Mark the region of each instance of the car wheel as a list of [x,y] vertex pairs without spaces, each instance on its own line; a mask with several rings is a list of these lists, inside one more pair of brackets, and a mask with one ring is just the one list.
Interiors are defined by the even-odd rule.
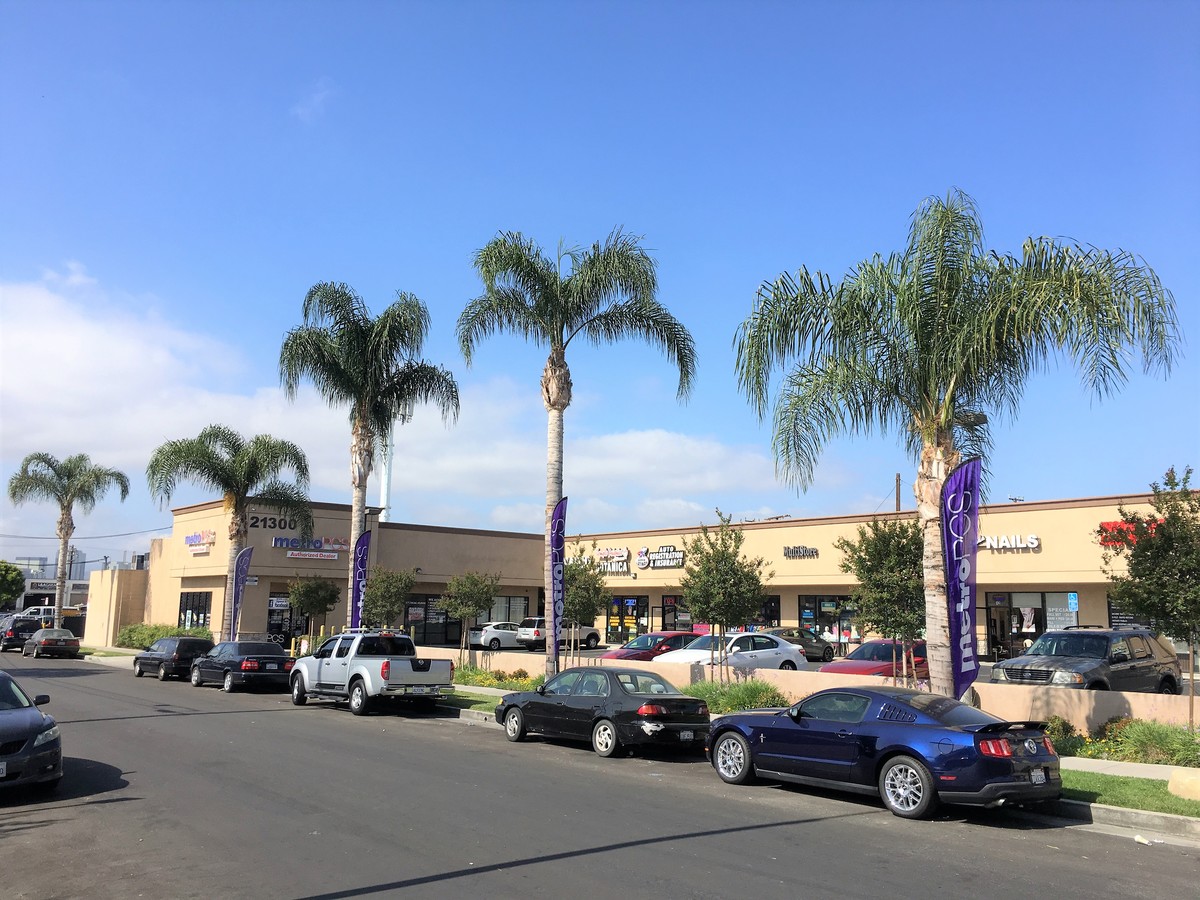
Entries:
[[190,683],[194,686],[201,687],[204,683],[198,667],[192,667],[190,675]]
[[302,706],[306,704],[307,700],[307,696],[303,681],[302,675],[296,675],[292,678],[291,689],[291,700],[294,706]]
[[40,650],[36,645],[32,651],[32,655],[34,659],[40,658]]
[[488,646],[491,651],[497,651],[501,649],[501,641],[497,638],[492,638]]
[[615,755],[619,749],[620,745],[615,726],[610,720],[602,719],[594,726],[592,734],[592,745],[595,752],[601,757],[609,758]]
[[526,731],[523,714],[519,708],[515,707],[510,707],[506,712],[504,718],[504,726],[507,739],[512,742],[518,742],[524,739]]
[[893,814],[903,818],[914,819],[921,818],[928,814],[936,804],[936,796],[931,775],[923,763],[914,758],[904,755],[891,758],[884,767],[879,778],[879,792],[884,803]]
[[796,664],[790,661],[786,660],[780,665],[780,670],[786,670],[793,671],[797,670]]
[[158,667],[157,675],[158,681],[165,681],[168,679],[168,675],[165,663],[163,663]]
[[594,634],[588,636],[586,643],[587,649],[592,650],[596,649],[599,644],[599,637]]
[[140,664],[135,662],[134,665],[134,675],[139,678],[143,676],[144,672]]
[[1166,694],[1171,694],[1173,695],[1179,693],[1174,683],[1171,679],[1164,679],[1161,684],[1159,689],[1159,693]]
[[24,647],[22,647],[21,652],[22,657],[27,657],[28,655]]
[[369,699],[367,695],[364,682],[361,680],[355,680],[350,687],[349,700],[349,708],[353,715],[360,716],[367,715],[370,711],[370,706]]
[[834,658],[834,651],[832,646],[826,646],[823,651],[822,656],[822,660],[825,662],[832,662]]
[[236,689],[232,672],[226,672],[223,679],[222,686],[223,691],[227,693],[232,693]]
[[745,784],[753,779],[753,765],[748,743],[743,736],[735,732],[726,732],[719,737],[712,751],[713,765],[722,781],[732,784]]

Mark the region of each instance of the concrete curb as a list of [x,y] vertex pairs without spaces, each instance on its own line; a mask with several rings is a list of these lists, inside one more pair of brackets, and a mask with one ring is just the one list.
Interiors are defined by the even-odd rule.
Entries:
[[1153,812],[1064,799],[1048,802],[1028,810],[1011,810],[1038,815],[1046,815],[1075,820],[1093,824],[1128,828],[1142,833],[1163,834],[1200,841],[1200,818]]

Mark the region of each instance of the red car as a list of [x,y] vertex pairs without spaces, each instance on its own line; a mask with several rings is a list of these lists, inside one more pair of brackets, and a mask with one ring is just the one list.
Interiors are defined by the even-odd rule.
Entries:
[[[896,640],[878,639],[866,641],[844,658],[822,666],[819,671],[841,674],[893,677],[903,677],[904,669],[902,662],[903,642]],[[924,640],[911,643],[915,675],[918,680],[929,679],[926,645]]]
[[661,631],[640,635],[618,648],[604,653],[601,658],[612,659],[622,659],[646,661],[651,660],[666,652],[681,649],[701,635],[692,632],[674,631]]

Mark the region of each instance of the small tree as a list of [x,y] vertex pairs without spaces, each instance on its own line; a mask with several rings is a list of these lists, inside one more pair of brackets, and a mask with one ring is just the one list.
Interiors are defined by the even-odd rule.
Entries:
[[[745,623],[761,606],[765,598],[764,583],[774,577],[773,571],[764,573],[765,561],[761,558],[750,559],[740,552],[745,538],[741,529],[730,527],[731,517],[716,509],[720,525],[714,534],[707,526],[701,526],[699,536],[685,543],[688,560],[680,585],[685,601],[695,617],[710,623],[723,652],[727,625]],[[722,666],[721,679],[726,679],[725,667]]]
[[[594,624],[596,617],[608,607],[611,596],[606,586],[604,575],[596,555],[597,545],[592,542],[592,555],[585,555],[582,547],[577,546],[575,555],[567,559],[564,569],[564,617],[573,623],[582,624]],[[570,645],[578,649],[578,632],[571,636]]]
[[[1100,528],[1098,534],[1102,545],[1105,571],[1112,583],[1108,594],[1115,605],[1152,619],[1164,633],[1188,641],[1190,662],[1189,729],[1195,731],[1195,665],[1197,641],[1200,636],[1200,492],[1190,489],[1192,469],[1189,465],[1180,478],[1173,467],[1166,471],[1163,484],[1151,483],[1153,516],[1120,508],[1121,525]],[[1122,573],[1116,564],[1119,559],[1126,563]]]
[[851,595],[857,611],[859,629],[877,633],[903,641],[903,670],[907,679],[910,643],[922,635],[926,624],[923,570],[923,542],[920,524],[915,521],[873,521],[857,528],[857,540],[839,538],[833,546],[846,555],[840,565],[841,571],[854,574],[859,586]]
[[415,571],[410,570],[394,571],[383,568],[376,568],[371,572],[364,591],[361,623],[365,626],[375,625],[384,626],[393,624],[395,620],[401,617],[415,581]]
[[466,656],[468,637],[467,620],[476,618],[490,610],[499,590],[500,580],[499,575],[491,575],[472,572],[468,572],[451,578],[442,594],[441,604],[448,617],[462,620],[464,624],[460,644],[460,654],[459,661],[461,666]]
[[15,565],[9,562],[0,560],[0,610],[11,606],[15,608],[17,601],[24,595],[26,580],[23,571]]
[[310,639],[313,634],[313,619],[318,615],[322,616],[324,626],[325,618],[337,604],[340,597],[340,587],[332,581],[317,577],[298,577],[289,584],[289,604],[295,612],[308,617]]

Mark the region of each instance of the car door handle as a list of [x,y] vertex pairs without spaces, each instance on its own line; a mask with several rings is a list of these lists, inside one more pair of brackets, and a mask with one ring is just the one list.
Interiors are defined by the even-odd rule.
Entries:
[[835,734],[840,739],[844,739],[848,737],[852,736],[852,732],[845,730],[840,731]]

